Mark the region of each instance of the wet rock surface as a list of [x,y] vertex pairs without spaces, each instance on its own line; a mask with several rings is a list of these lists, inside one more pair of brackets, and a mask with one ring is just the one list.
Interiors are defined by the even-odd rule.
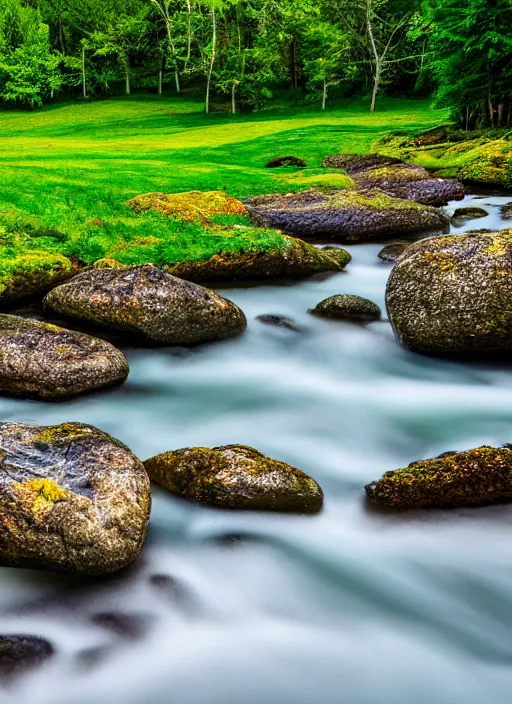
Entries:
[[476,207],[465,207],[456,209],[452,217],[452,221],[463,221],[485,217],[486,217],[490,214],[485,209]]
[[445,205],[452,200],[461,200],[464,196],[464,187],[460,182],[449,179],[433,178],[426,169],[418,165],[406,163],[395,158],[375,154],[362,156],[356,155],[334,155],[325,159],[323,165],[327,167],[344,169],[353,179],[358,190],[363,191],[377,189],[395,198],[409,200],[426,205],[437,206]]
[[3,422],[0,426],[0,565],[41,568],[95,575],[114,572],[134,562],[140,552],[148,524],[151,501],[149,480],[142,464],[122,443],[92,426],[76,423],[45,427]]
[[449,227],[449,218],[441,210],[409,201],[393,198],[379,191],[370,191],[363,193],[355,191],[339,191],[328,194],[312,189],[284,196],[272,195],[249,199],[246,204],[250,217],[257,226],[277,228],[290,235],[316,240],[324,238],[333,239],[343,242],[359,242],[404,233],[447,231]]
[[512,219],[512,202],[509,202],[504,205],[501,212],[503,218],[506,219]]
[[512,230],[493,233],[469,233],[465,235],[431,238],[411,245],[395,264],[387,284],[386,301],[390,321],[399,342],[413,351],[433,355],[462,357],[485,356],[509,352],[512,348],[512,292],[509,283],[512,272]]
[[31,670],[40,666],[54,655],[54,649],[50,642],[42,638],[30,635],[15,635],[0,635],[0,683],[3,681],[9,681]]
[[284,317],[279,315],[268,314],[256,316],[256,320],[265,325],[270,326],[283,328],[295,332],[301,332],[301,330],[296,324],[293,320]]
[[84,272],[65,284],[54,289],[44,300],[45,310],[67,317],[133,334],[138,338],[161,344],[178,345],[194,344],[226,338],[240,333],[246,328],[246,320],[242,311],[234,304],[213,291],[198,285],[178,278],[152,265],[145,265],[123,269],[95,269]]
[[187,280],[198,282],[204,281],[229,282],[287,278],[298,279],[322,272],[338,272],[343,270],[351,260],[350,254],[345,250],[339,248],[335,251],[324,252],[319,250],[299,239],[286,237],[283,248],[268,252],[251,253],[234,255],[227,254],[217,255],[206,261],[185,262],[165,267],[166,271]]
[[369,484],[366,488],[367,496],[372,503],[380,506],[399,509],[434,508],[482,505],[512,500],[512,450],[505,448],[483,447],[459,453],[445,453],[438,458],[411,463],[408,468],[387,472],[379,481]]
[[310,313],[319,317],[358,322],[367,322],[380,320],[382,314],[380,308],[373,302],[360,296],[347,294],[340,294],[328,298],[319,303],[315,308],[310,310]]
[[125,380],[129,372],[128,362],[122,353],[108,342],[80,333],[68,330],[41,321],[9,315],[0,315],[0,394],[47,400],[56,400],[77,395],[120,383]]
[[395,243],[387,245],[378,253],[378,257],[382,260],[386,262],[395,262],[398,258],[407,248],[412,243],[406,242],[401,243]]
[[316,482],[301,471],[283,462],[271,459],[254,449],[246,446],[231,445],[217,448],[188,448],[164,453],[147,460],[144,464],[151,479],[176,495],[207,505],[223,508],[308,513],[317,513],[323,505],[323,492]]

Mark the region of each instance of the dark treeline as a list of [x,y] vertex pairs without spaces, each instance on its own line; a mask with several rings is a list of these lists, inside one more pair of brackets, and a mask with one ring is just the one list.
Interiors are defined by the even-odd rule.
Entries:
[[233,112],[258,109],[282,91],[293,91],[305,101],[326,107],[329,98],[357,94],[367,94],[372,111],[381,92],[399,96],[435,94],[439,104],[451,106],[460,123],[468,127],[510,124],[512,117],[512,0],[468,0],[462,6],[454,0],[254,0],[0,0],[0,99],[1,103],[36,107],[57,98],[92,97],[139,91],[177,93],[188,86],[204,90],[206,111],[210,109],[214,97],[223,96]]

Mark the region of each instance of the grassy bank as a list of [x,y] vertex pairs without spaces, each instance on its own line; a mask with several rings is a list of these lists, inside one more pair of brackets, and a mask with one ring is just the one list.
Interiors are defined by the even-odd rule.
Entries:
[[[322,184],[343,187],[345,176],[320,169],[322,158],[333,152],[368,152],[372,143],[390,129],[423,130],[447,120],[445,111],[431,110],[427,102],[384,100],[378,113],[368,114],[366,102],[347,102],[325,113],[308,109],[275,109],[248,116],[232,116],[222,113],[205,116],[198,100],[135,96],[98,102],[60,104],[32,112],[0,111],[0,226],[19,234],[19,244],[4,239],[4,245],[53,248],[65,254],[75,254],[87,261],[115,254],[115,246],[126,242],[125,253],[142,246],[141,260],[166,246],[166,257],[203,259],[222,248],[246,247],[250,240],[267,247],[275,244],[266,232],[248,232],[244,238],[239,234],[203,232],[196,224],[183,225],[158,214],[133,215],[124,202],[137,194],[153,191],[224,190],[237,197],[270,192],[285,192]],[[305,159],[309,167],[304,171],[286,169],[268,170],[263,167],[270,158],[289,153]],[[23,234],[43,235],[30,245]]]

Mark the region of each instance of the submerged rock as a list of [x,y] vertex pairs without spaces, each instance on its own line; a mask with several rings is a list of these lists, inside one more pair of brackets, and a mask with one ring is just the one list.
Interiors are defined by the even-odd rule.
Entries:
[[307,165],[305,161],[297,157],[293,156],[286,156],[284,157],[277,157],[271,160],[266,164],[266,168],[277,168],[285,166],[288,167],[305,168]]
[[314,513],[320,511],[323,503],[323,492],[316,482],[301,471],[283,462],[271,459],[254,449],[246,446],[232,445],[218,448],[191,448],[168,452],[155,456],[144,463],[151,478],[166,489],[181,497],[195,500],[199,503],[222,508],[279,511],[285,512]]
[[315,308],[309,311],[312,314],[321,317],[342,320],[361,322],[366,322],[380,320],[382,315],[381,310],[376,304],[369,300],[356,295],[340,294],[328,298],[319,303]]
[[449,218],[440,210],[409,201],[396,199],[377,191],[362,193],[354,191],[341,191],[329,194],[311,189],[310,190],[284,196],[276,195],[254,198],[247,201],[248,212],[253,222],[259,226],[278,228],[288,234],[312,239],[329,238],[347,242],[359,242],[402,233],[437,231],[447,231],[449,227]]
[[214,256],[206,261],[182,262],[165,268],[169,273],[187,280],[198,282],[203,281],[248,281],[285,278],[298,279],[322,272],[341,272],[351,260],[351,255],[345,250],[339,249],[327,252],[321,251],[301,240],[285,236],[282,247],[269,251],[252,252],[233,254],[225,253]]
[[395,262],[402,253],[409,247],[411,243],[407,242],[402,243],[396,243],[390,244],[386,246],[378,253],[378,257],[382,260],[386,262]]
[[451,219],[457,221],[462,221],[481,218],[488,216],[490,214],[485,209],[477,207],[465,207],[456,209]]
[[66,423],[56,426],[42,427],[3,422],[0,427],[0,564],[19,567],[42,568],[94,575],[114,572],[134,562],[142,547],[149,518],[151,500],[149,480],[142,464],[122,443],[94,427],[78,423]]
[[324,166],[344,169],[353,179],[357,189],[361,191],[377,189],[395,198],[414,201],[425,205],[438,206],[446,205],[449,201],[462,199],[465,195],[463,186],[460,182],[448,179],[433,178],[426,169],[416,164],[410,164],[394,158],[373,154],[371,155],[335,155],[324,160]]
[[0,315],[0,394],[4,394],[44,400],[54,400],[93,391],[105,387],[120,383],[125,380],[129,372],[128,362],[122,353],[108,342],[80,333],[36,320],[9,315]]
[[1,260],[0,283],[0,305],[10,304],[17,301],[43,295],[54,286],[74,276],[78,270],[78,265],[63,255],[41,251],[27,251],[26,253],[15,256],[11,259],[7,258]]
[[301,329],[297,326],[293,320],[284,317],[279,315],[268,314],[256,316],[256,320],[265,325],[284,328],[294,332],[301,332]]
[[411,463],[408,468],[387,472],[379,481],[369,484],[366,488],[367,495],[371,502],[384,507],[403,509],[468,506],[479,505],[512,500],[512,450],[504,448],[494,448],[485,446],[469,451],[445,455],[438,458]]
[[41,665],[52,657],[54,653],[54,649],[50,642],[42,638],[30,635],[0,635],[0,681],[11,679]]
[[512,273],[512,230],[493,233],[473,233],[457,236],[430,238],[411,245],[395,264],[387,285],[386,300],[389,318],[398,341],[407,348],[420,353],[461,357],[489,355],[512,351],[512,290],[509,284]]
[[243,313],[235,304],[216,293],[196,284],[184,281],[152,265],[145,265],[124,269],[95,269],[84,272],[65,284],[54,289],[44,300],[45,309],[72,318],[131,333],[157,343],[175,345],[193,344],[226,338],[240,333],[246,328],[246,319]]

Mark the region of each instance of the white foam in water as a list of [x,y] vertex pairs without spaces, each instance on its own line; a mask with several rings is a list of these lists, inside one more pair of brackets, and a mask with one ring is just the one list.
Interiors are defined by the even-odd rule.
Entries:
[[[498,704],[509,702],[512,683],[512,544],[510,537],[511,506],[391,516],[372,513],[365,505],[363,486],[386,471],[444,451],[512,441],[512,374],[502,368],[422,358],[397,347],[387,322],[361,327],[309,317],[307,310],[329,295],[346,292],[366,296],[382,306],[390,266],[376,258],[382,244],[351,246],[354,259],[344,274],[293,284],[226,289],[225,293],[243,308],[249,319],[249,332],[240,338],[178,354],[171,350],[128,350],[132,372],[125,387],[58,405],[0,399],[1,417],[44,425],[72,420],[92,423],[126,442],[142,459],[164,450],[197,445],[250,444],[315,476],[326,492],[325,511],[317,517],[300,517],[215,511],[188,504],[156,490],[148,540],[139,563],[124,575],[88,583],[60,575],[3,568],[0,586],[1,632],[39,635],[49,639],[57,649],[53,661],[0,693],[0,704],[276,704]],[[481,205],[491,214],[452,231],[506,227],[498,208],[510,199],[501,197],[469,198],[448,208],[449,213],[462,205]],[[263,325],[253,319],[262,313],[290,316],[304,331],[300,334]],[[143,624],[126,633],[94,623],[95,614],[121,614],[129,624]]]

